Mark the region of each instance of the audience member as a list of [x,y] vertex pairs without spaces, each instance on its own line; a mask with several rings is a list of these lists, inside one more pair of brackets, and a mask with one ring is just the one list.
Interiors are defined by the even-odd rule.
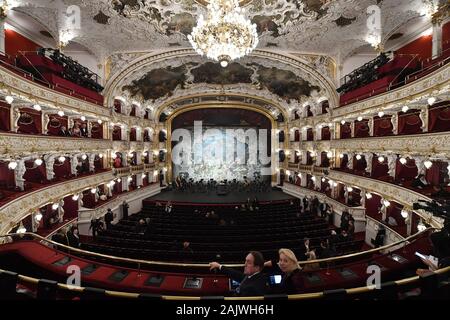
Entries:
[[268,278],[262,271],[264,267],[264,259],[262,254],[257,251],[252,251],[246,256],[244,268],[244,273],[240,272],[221,265],[217,262],[210,262],[210,269],[213,270],[217,269],[234,280],[240,282],[239,286],[236,290],[236,294],[240,296],[264,296],[268,290]]
[[274,261],[268,261],[263,265],[269,267],[277,267],[283,274],[283,276],[280,285],[273,290],[275,294],[276,293],[293,294],[298,293],[302,290],[303,286],[303,282],[300,269],[297,258],[292,250],[283,248],[279,250],[279,259],[278,263],[274,263]]
[[59,131],[58,134],[60,136],[70,136],[70,132],[67,130],[65,126],[61,126]]
[[73,225],[67,233],[67,237],[69,246],[77,248],[81,247],[80,246],[79,232],[77,227]]

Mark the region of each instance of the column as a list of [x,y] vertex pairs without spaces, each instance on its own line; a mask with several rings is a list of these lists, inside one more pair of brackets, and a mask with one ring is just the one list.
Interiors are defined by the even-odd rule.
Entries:
[[41,131],[43,134],[47,134],[48,132],[48,125],[50,121],[49,114],[43,111],[41,112],[41,116],[42,124]]
[[142,164],[142,152],[140,151],[136,151],[136,165],[138,165]]
[[0,20],[0,52],[1,54],[5,54],[6,50],[5,49],[5,20]]
[[347,164],[347,168],[351,170],[353,170],[354,153],[350,152],[348,153],[347,154],[348,161]]
[[419,115],[420,120],[421,118],[422,124],[421,128],[423,132],[428,132],[428,107],[426,106],[424,107],[422,107],[420,112]]
[[12,106],[11,104],[11,110],[10,125],[11,131],[17,133],[19,127],[18,122],[21,114],[19,106],[15,106],[14,102]]
[[320,125],[316,127],[316,133],[315,140],[319,141],[322,140],[322,125]]
[[433,23],[432,30],[432,59],[435,59],[442,55],[442,50],[442,18],[433,17],[432,20],[432,25]]
[[372,136],[374,135],[374,121],[373,117],[370,117],[368,123],[369,131],[369,135]]
[[391,115],[391,121],[393,128],[393,133],[394,135],[398,135],[398,115],[399,114],[395,113]]
[[353,119],[350,124],[351,132],[351,137],[354,138],[355,136],[355,122]]
[[129,183],[128,178],[130,177],[126,176],[123,176],[121,181],[122,185],[122,191],[128,191],[129,189]]
[[88,120],[87,123],[88,136],[90,139],[91,135],[92,127],[92,122]]
[[301,183],[301,187],[306,187],[307,185],[307,173],[301,172],[300,175]]
[[140,173],[136,175],[136,183],[138,187],[143,185],[143,173]]

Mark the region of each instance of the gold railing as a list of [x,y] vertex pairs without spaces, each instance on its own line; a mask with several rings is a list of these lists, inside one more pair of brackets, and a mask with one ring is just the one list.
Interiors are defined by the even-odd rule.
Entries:
[[313,165],[309,165],[299,164],[298,169],[301,171],[312,171],[312,169]]
[[144,164],[139,164],[141,165],[131,166],[131,173],[134,174],[144,171]]
[[296,172],[299,168],[299,164],[292,163],[288,163],[288,169],[292,170],[296,170]]
[[[4,236],[0,236],[0,238],[30,236],[42,242],[51,244],[68,250],[74,252],[90,256],[94,256],[111,260],[118,262],[123,262],[136,264],[139,270],[142,264],[143,265],[173,266],[180,267],[209,268],[209,264],[180,263],[144,260],[140,259],[134,259],[108,255],[83,250],[58,243],[33,233],[27,232],[22,234],[9,234]],[[394,243],[380,247],[356,253],[349,254],[336,257],[306,261],[299,261],[299,266],[315,263],[330,262],[353,258],[385,250],[402,244],[406,244],[417,237],[421,236],[433,229],[434,228],[429,228]],[[243,267],[245,264],[224,264],[228,267]]]
[[[140,293],[133,293],[108,290],[104,290],[105,297],[136,299],[140,298]],[[312,293],[296,294],[286,295],[287,300],[301,300],[316,299],[324,297],[324,292],[316,292]],[[367,293],[378,289],[376,285],[368,285],[370,286],[357,287],[344,290],[346,295],[354,295]],[[195,301],[202,300],[203,297],[199,296],[187,296],[165,295],[158,297],[162,300],[188,300]],[[421,280],[420,275],[393,281],[398,289],[404,286],[413,284]],[[248,297],[223,297],[223,300],[228,301],[239,301],[248,300],[259,301],[267,299],[263,296],[250,296]],[[83,293],[86,287],[76,287],[76,286],[58,283],[57,285],[58,289],[74,292]],[[21,275],[19,274],[17,279],[23,283],[37,285],[40,280],[32,277]],[[439,275],[443,275],[450,272],[450,266],[448,267],[442,268],[435,271],[430,271],[430,274]],[[0,269],[0,273],[7,271]]]

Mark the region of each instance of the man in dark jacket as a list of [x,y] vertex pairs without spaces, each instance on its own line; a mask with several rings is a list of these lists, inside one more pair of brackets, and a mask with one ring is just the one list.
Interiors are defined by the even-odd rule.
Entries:
[[268,290],[268,278],[266,274],[262,273],[264,266],[264,259],[262,254],[257,251],[251,251],[246,257],[243,273],[223,266],[217,262],[210,262],[210,269],[213,270],[217,269],[232,279],[241,283],[236,290],[237,295],[242,296],[263,296]]
[[106,224],[106,229],[109,230],[111,229],[112,222],[114,219],[114,215],[111,209],[109,207],[108,209],[104,219]]

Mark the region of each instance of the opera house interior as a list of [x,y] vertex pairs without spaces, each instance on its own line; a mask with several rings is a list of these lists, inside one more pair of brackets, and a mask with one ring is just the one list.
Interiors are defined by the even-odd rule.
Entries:
[[357,300],[450,300],[450,8],[446,0],[0,0],[0,300],[28,301],[122,300],[242,302]]

